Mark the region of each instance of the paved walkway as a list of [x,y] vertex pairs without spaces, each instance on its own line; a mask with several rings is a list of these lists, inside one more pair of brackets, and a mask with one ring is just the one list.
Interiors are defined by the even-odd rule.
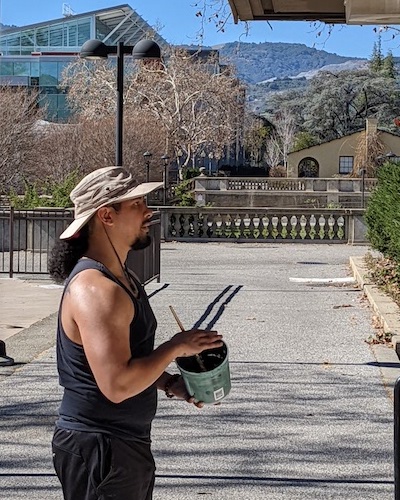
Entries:
[[[167,306],[173,305],[185,326],[213,327],[223,333],[230,350],[232,392],[222,404],[199,410],[184,403],[160,397],[159,410],[153,429],[153,447],[158,469],[154,500],[192,500],[201,496],[218,500],[252,499],[309,500],[388,500],[393,498],[393,445],[391,383],[400,372],[400,365],[394,351],[383,346],[373,350],[365,341],[373,332],[371,308],[354,283],[329,282],[328,278],[350,277],[349,256],[364,254],[368,248],[343,245],[253,244],[168,244],[162,246],[162,282],[150,284],[147,288],[159,322],[157,341],[162,342],[179,330]],[[6,339],[8,353],[20,364],[13,368],[0,368],[0,499],[34,499],[61,500],[62,496],[51,465],[50,441],[60,395],[55,367],[54,339],[55,315],[47,308],[42,320]],[[390,379],[383,380],[383,365],[393,371]],[[31,305],[38,303],[33,292]],[[18,292],[12,300],[18,302]]]

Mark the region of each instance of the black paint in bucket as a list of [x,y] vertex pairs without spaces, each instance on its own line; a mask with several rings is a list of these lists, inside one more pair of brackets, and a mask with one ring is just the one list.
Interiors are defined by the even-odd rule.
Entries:
[[176,363],[183,377],[188,392],[198,401],[202,401],[205,403],[216,403],[222,400],[229,394],[231,387],[230,374],[228,358],[228,348],[224,342],[221,347],[204,351],[200,355],[206,371],[203,371],[195,356],[177,358]]

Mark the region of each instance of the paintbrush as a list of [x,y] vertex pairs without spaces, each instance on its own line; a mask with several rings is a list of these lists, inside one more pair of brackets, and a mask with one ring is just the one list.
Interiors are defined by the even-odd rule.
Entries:
[[[186,330],[185,329],[176,312],[172,306],[170,305],[169,307],[178,325],[182,332]],[[196,354],[195,357],[202,371],[206,372],[207,370],[201,357],[199,354]]]

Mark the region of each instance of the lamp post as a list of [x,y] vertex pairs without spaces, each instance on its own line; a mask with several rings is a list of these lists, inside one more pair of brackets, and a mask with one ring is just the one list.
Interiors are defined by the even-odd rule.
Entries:
[[213,152],[209,152],[208,156],[209,160],[208,163],[208,168],[209,172],[208,173],[210,177],[212,173],[212,161],[214,157]]
[[361,208],[365,208],[365,178],[366,170],[365,168],[361,168],[359,171],[359,173],[361,176]]
[[117,96],[116,119],[116,143],[115,160],[116,166],[122,166],[123,162],[123,98],[124,76],[124,55],[131,55],[135,59],[151,59],[156,60],[161,58],[161,53],[160,48],[156,42],[148,39],[141,40],[134,46],[130,46],[124,45],[124,42],[120,41],[117,46],[109,46],[96,39],[90,39],[81,46],[80,57],[91,59],[101,59],[106,58],[110,55],[116,55],[117,61]]
[[163,192],[163,204],[165,207],[167,199],[168,179],[168,166],[169,156],[165,154],[160,158],[162,159],[164,163],[163,178],[163,183],[164,187]]
[[146,173],[146,182],[149,182],[150,172],[150,159],[152,155],[152,153],[148,151],[146,151],[143,155],[145,159]]

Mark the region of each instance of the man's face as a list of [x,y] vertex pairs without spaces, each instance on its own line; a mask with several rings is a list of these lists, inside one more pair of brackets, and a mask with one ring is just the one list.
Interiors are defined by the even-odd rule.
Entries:
[[128,238],[127,242],[132,249],[137,250],[145,248],[149,246],[151,242],[151,238],[149,235],[149,223],[152,216],[152,211],[147,206],[144,197],[122,202],[120,208],[117,212],[118,216],[117,219],[124,237]]

